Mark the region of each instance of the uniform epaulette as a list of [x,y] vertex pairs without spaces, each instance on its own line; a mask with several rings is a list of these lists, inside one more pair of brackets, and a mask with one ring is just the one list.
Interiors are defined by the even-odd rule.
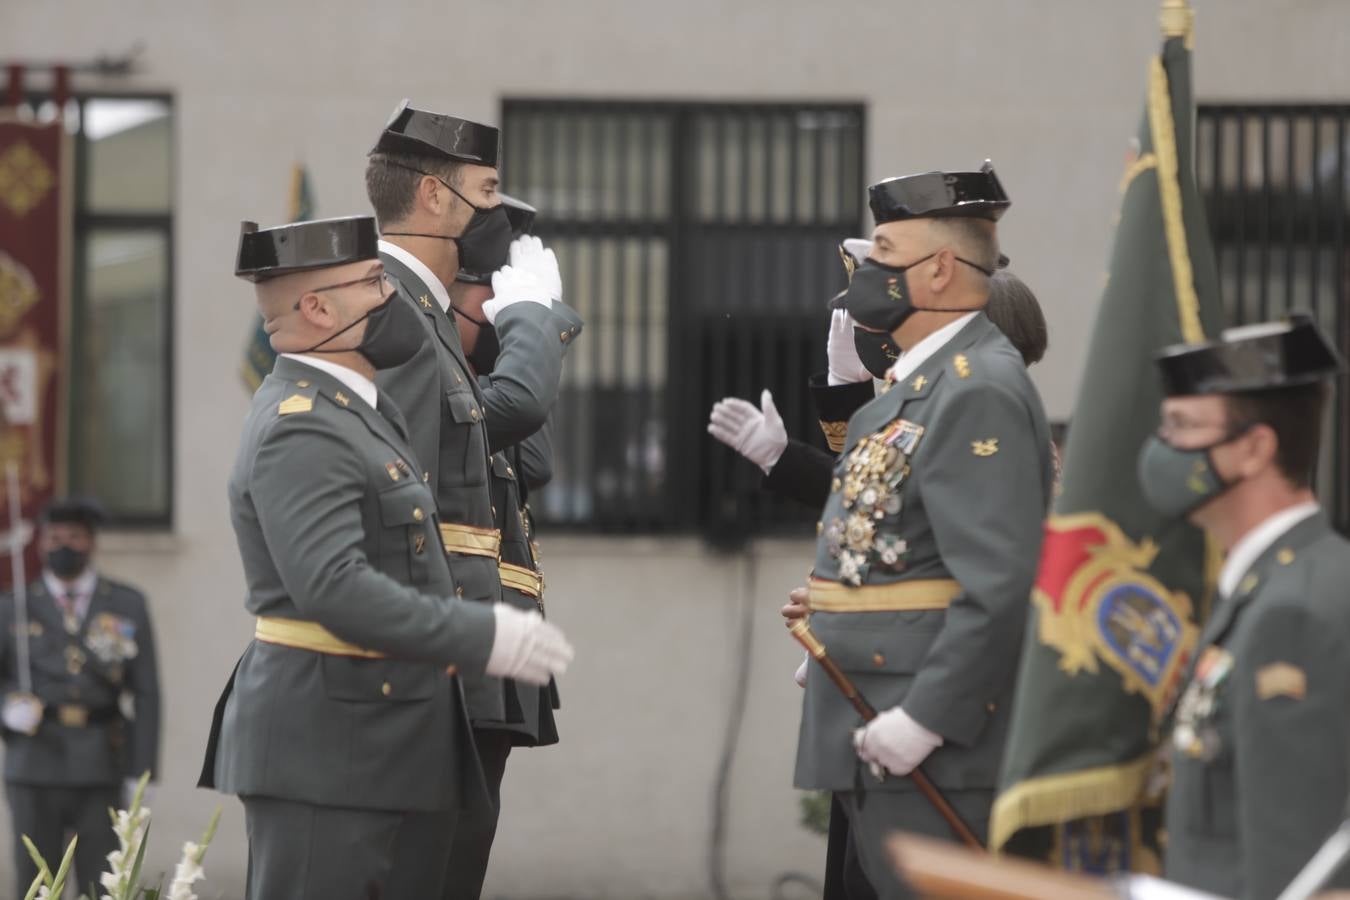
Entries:
[[318,387],[307,380],[296,381],[285,398],[278,405],[278,415],[283,416],[298,413],[310,412],[313,408],[318,391]]

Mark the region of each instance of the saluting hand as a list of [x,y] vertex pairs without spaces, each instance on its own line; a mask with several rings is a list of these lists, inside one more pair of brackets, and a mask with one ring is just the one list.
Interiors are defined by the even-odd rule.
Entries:
[[873,377],[863,364],[857,351],[854,333],[856,324],[845,310],[835,310],[832,315],[827,345],[828,372],[827,379],[829,385],[841,385],[870,381]]
[[756,409],[750,402],[737,398],[725,398],[713,405],[708,431],[712,436],[756,464],[767,474],[777,462],[787,445],[788,439],[783,421],[775,406],[770,392],[766,388],[761,395],[761,409]]

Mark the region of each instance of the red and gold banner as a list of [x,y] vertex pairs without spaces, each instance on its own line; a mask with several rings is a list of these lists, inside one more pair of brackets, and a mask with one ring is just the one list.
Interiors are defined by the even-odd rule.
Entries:
[[[60,122],[41,124],[20,121],[0,112],[0,418],[0,496],[4,491],[4,467],[12,461],[18,464],[23,528],[26,533],[45,504],[65,491],[67,448],[70,241],[73,180],[70,175],[70,138]],[[6,558],[0,568],[0,586],[9,587],[8,534],[14,524],[6,516],[0,551]],[[30,534],[26,556],[28,579],[40,569],[34,540]]]

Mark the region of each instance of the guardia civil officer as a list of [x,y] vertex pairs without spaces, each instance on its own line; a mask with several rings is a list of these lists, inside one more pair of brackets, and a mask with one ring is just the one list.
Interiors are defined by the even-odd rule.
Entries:
[[[464,599],[491,604],[503,600],[498,567],[502,546],[489,488],[490,454],[530,436],[542,426],[557,394],[563,352],[581,328],[579,317],[561,303],[561,281],[554,253],[533,237],[512,238],[511,224],[498,191],[499,129],[450,116],[412,108],[404,101],[395,111],[368,157],[366,189],[382,230],[380,256],[398,289],[399,302],[414,309],[428,339],[410,359],[381,373],[377,381],[409,419],[411,443],[435,497],[442,545]],[[494,296],[480,311],[492,327],[500,348],[490,385],[481,385],[465,357],[447,289],[460,269],[492,274]],[[504,686],[477,673],[465,679],[471,720],[484,726],[507,718]],[[503,768],[511,736],[485,726],[478,746],[488,771]]]
[[440,894],[457,812],[488,802],[466,715],[459,674],[488,672],[544,686],[572,657],[563,635],[534,613],[462,601],[441,546],[435,500],[399,409],[374,383],[375,372],[407,361],[427,339],[417,311],[396,295],[377,253],[374,219],[354,216],[260,230],[244,222],[235,273],[255,284],[259,312],[279,360],[253,399],[229,485],[230,508],[247,584],[246,607],[256,618],[255,638],[245,651],[217,707],[202,783],[242,797],[250,847],[249,898],[423,898]]
[[830,486],[808,592],[812,626],[830,654],[881,715],[864,728],[852,706],[818,670],[808,671],[795,779],[798,788],[832,790],[845,810],[863,867],[881,897],[902,896],[882,844],[896,828],[951,838],[945,822],[906,777],[877,778],[866,771],[871,763],[902,777],[920,765],[979,836],[984,837],[1006,734],[1013,681],[1052,483],[1049,432],[1040,401],[1017,350],[983,313],[999,256],[995,223],[1010,203],[991,165],[975,172],[933,172],[883,181],[868,189],[876,225],[871,252],[837,302],[864,329],[891,335],[902,352],[880,395],[853,414]]
[[1167,348],[1157,357],[1164,388],[1160,432],[1145,445],[1139,461],[1140,486],[1157,509],[1200,525],[1227,553],[1218,581],[1219,600],[1199,639],[1197,660],[1174,714],[1171,753],[1172,784],[1166,804],[1166,878],[1225,897],[1266,900],[1279,894],[1342,820],[1350,781],[1350,654],[1350,543],[1332,530],[1312,491],[1330,380],[1343,368],[1334,350],[1311,320],[1302,318],[1229,330],[1216,342]]
[[[21,839],[26,834],[53,867],[62,857],[70,835],[78,837],[72,882],[84,888],[97,883],[117,842],[107,811],[123,805],[130,786],[146,771],[157,779],[160,724],[160,700],[154,635],[146,599],[139,590],[99,574],[95,561],[97,531],[103,520],[102,508],[90,498],[71,497],[53,501],[43,512],[38,540],[45,560],[41,576],[26,586],[27,635],[17,629],[15,593],[0,594],[0,678],[4,695],[5,778],[14,847],[17,897],[25,896],[37,870]],[[19,641],[27,642],[27,691],[21,688]]]
[[[472,820],[461,820],[455,834],[444,900],[475,900],[480,896],[500,812],[500,786],[509,752],[514,748],[557,744],[558,736],[553,714],[560,704],[555,680],[543,687],[507,679],[495,683],[502,692],[502,718],[475,721],[474,737],[479,748],[492,805]],[[495,451],[488,476],[495,525],[501,535],[499,574],[503,601],[517,608],[544,613],[543,582],[528,501],[530,491],[547,485],[552,473],[551,425],[547,421],[538,431],[519,442]],[[461,268],[449,290],[452,316],[456,318],[464,355],[486,394],[492,390],[502,347],[494,326],[483,317],[483,307],[493,299],[491,274]],[[515,239],[530,232],[537,212],[533,207],[502,193],[501,198]],[[570,347],[582,324],[578,317],[564,347]]]

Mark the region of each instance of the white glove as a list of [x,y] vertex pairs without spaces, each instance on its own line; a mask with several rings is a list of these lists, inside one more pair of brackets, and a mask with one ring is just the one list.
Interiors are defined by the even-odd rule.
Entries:
[[505,308],[516,303],[525,302],[533,302],[551,309],[551,301],[548,296],[546,287],[537,276],[525,270],[517,269],[509,264],[492,274],[493,297],[482,304],[482,312],[489,324],[495,324],[495,317]]
[[551,677],[562,674],[574,657],[574,651],[559,628],[543,620],[537,611],[522,611],[502,603],[493,605],[496,626],[493,644],[486,667],[486,674],[500,678],[511,678],[539,686],[547,685]]
[[809,654],[807,654],[800,665],[794,673],[794,680],[798,686],[804,689],[806,685],[808,667],[810,660]]
[[870,239],[860,238],[848,238],[843,241],[844,249],[860,264],[866,260],[870,255],[873,247],[873,243]]
[[783,421],[774,404],[771,392],[765,388],[761,396],[762,409],[756,409],[750,402],[737,398],[725,398],[715,404],[711,412],[708,432],[715,438],[756,464],[767,474],[778,461],[789,442]]
[[4,698],[3,709],[0,713],[0,719],[8,730],[32,736],[36,734],[43,718],[44,709],[40,700],[32,694],[13,692]]
[[562,301],[562,283],[557,259],[553,250],[545,248],[539,238],[529,235],[524,235],[512,242],[509,249],[509,264],[515,269],[527,272],[539,279],[550,299],[556,301]]
[[835,310],[832,315],[827,347],[828,370],[827,379],[829,385],[839,385],[871,381],[873,376],[864,366],[857,352],[854,337],[855,323],[845,310]]
[[855,750],[863,761],[881,767],[896,775],[907,775],[920,765],[928,756],[945,742],[941,736],[925,728],[914,720],[899,706],[881,713],[863,728],[854,731]]

